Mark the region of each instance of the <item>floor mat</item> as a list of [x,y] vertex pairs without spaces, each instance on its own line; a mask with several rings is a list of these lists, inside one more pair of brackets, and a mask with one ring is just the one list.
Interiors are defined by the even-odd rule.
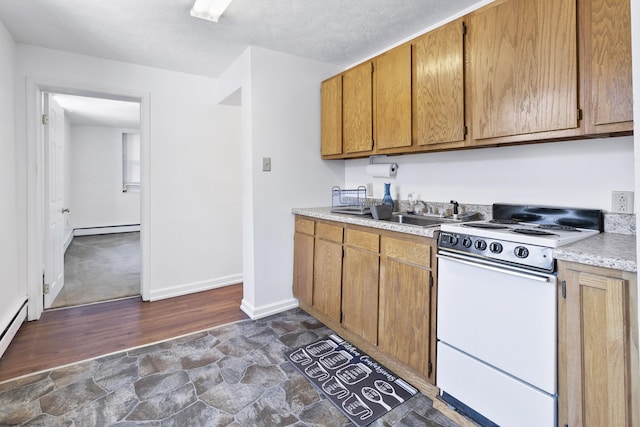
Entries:
[[378,418],[418,393],[416,389],[347,341],[334,334],[308,345],[303,346],[285,354],[298,371],[303,375],[357,426],[366,426]]

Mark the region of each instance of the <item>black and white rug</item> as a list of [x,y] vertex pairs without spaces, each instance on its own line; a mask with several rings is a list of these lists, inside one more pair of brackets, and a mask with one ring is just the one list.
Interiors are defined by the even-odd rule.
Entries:
[[333,334],[323,339],[288,352],[286,355],[296,369],[303,375],[357,426],[366,426],[378,418],[418,393],[416,389],[354,346],[337,335]]

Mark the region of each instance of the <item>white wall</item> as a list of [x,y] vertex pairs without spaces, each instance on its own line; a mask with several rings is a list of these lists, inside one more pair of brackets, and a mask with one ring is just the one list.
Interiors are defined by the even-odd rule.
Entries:
[[[338,71],[334,66],[251,46],[221,77],[222,83],[218,99],[223,99],[238,88],[242,87],[243,131],[243,189],[245,193],[244,215],[244,297],[242,307],[252,318],[261,317],[297,304],[292,295],[293,221],[291,209],[295,207],[326,206],[330,201],[330,188],[334,185],[341,185],[344,179],[343,162],[325,162],[320,159],[320,82]],[[271,157],[272,172],[262,172],[262,157]]]
[[447,202],[453,199],[463,204],[490,204],[496,202],[541,204],[602,209],[608,212],[611,208],[611,190],[634,190],[634,153],[632,137],[613,138],[549,143],[396,156],[386,159],[399,163],[397,178],[373,178],[366,175],[367,159],[347,161],[345,182],[349,188],[374,182],[374,197],[382,198],[383,182],[390,182],[394,199],[407,199],[408,193],[415,192],[424,201]]
[[[27,164],[27,129],[25,88],[26,80],[56,82],[57,87],[77,87],[101,94],[146,94],[149,104],[149,122],[148,146],[144,147],[149,162],[142,167],[149,177],[143,188],[142,236],[143,250],[143,296],[153,300],[242,281],[241,249],[241,221],[237,214],[241,208],[240,197],[240,146],[238,133],[240,116],[237,108],[218,106],[213,98],[218,83],[215,79],[79,55],[17,43],[16,114],[19,168],[21,184],[25,189],[29,180],[37,179],[35,168]],[[28,235],[27,219],[29,210],[27,194],[19,193],[19,206],[22,230]],[[32,288],[37,276],[30,275],[28,287]],[[148,211],[148,224],[143,222]]]
[[138,130],[96,126],[72,125],[69,148],[70,154],[70,187],[69,202],[71,225],[72,229],[125,225],[140,224],[140,192],[122,192],[123,184],[122,133],[138,133]]
[[0,215],[1,221],[0,230],[0,331],[4,331],[27,298],[27,288],[19,272],[18,241],[19,237],[17,229],[19,213],[16,207],[17,194],[16,143],[14,128],[14,71],[16,46],[1,20],[0,23],[0,193]]

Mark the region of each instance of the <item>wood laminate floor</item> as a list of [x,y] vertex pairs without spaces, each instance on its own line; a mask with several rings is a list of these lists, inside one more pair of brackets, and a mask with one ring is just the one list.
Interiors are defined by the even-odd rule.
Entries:
[[44,312],[40,320],[24,323],[0,361],[0,382],[5,380],[130,348],[144,345],[248,318],[240,309],[242,294],[242,283],[204,292],[152,302],[143,302],[139,297],[84,306]]

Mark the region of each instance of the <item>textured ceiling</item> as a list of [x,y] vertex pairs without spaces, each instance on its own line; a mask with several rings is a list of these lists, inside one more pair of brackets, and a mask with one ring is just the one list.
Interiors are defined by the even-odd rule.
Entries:
[[[217,77],[250,45],[257,46],[346,67],[378,52],[477,3],[481,0],[234,0],[217,24],[191,17],[189,12],[194,0],[0,0],[0,17],[16,42],[131,63],[195,74]],[[139,117],[139,105],[117,105],[105,100],[66,96],[60,99],[72,124],[136,128]]]
[[252,45],[346,67],[479,2],[479,0],[234,0],[217,24],[192,17],[188,14],[194,0],[0,0],[0,17],[16,42],[29,44],[87,55],[195,74],[218,77],[247,46]]

